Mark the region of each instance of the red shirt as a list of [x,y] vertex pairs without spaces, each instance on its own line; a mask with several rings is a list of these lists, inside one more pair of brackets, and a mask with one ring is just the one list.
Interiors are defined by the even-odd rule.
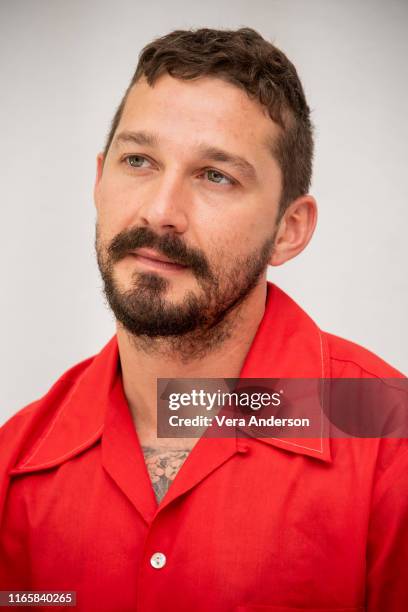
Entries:
[[[77,609],[86,612],[238,612],[340,612],[366,609],[370,612],[408,612],[408,444],[406,439],[331,439],[327,437],[311,440],[278,439],[200,438],[158,507],[122,386],[117,342],[115,336],[98,355],[77,365],[64,374],[44,397],[21,411],[0,430],[2,454],[2,503],[0,582],[2,590],[64,590],[77,592]],[[269,284],[266,311],[241,372],[241,377],[394,377],[400,374],[364,348],[323,332],[284,292]],[[159,568],[150,562],[155,552],[163,555],[156,558]]]

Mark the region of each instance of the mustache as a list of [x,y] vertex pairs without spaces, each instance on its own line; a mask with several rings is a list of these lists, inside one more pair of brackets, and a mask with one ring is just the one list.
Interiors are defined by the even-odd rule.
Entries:
[[192,271],[198,278],[211,279],[212,275],[208,261],[204,254],[197,249],[187,247],[180,237],[174,234],[169,234],[159,235],[149,228],[145,227],[139,227],[121,231],[111,242],[108,248],[108,254],[112,263],[116,263],[128,254],[129,252],[139,248],[146,247],[152,248],[173,262],[185,266],[190,267]]

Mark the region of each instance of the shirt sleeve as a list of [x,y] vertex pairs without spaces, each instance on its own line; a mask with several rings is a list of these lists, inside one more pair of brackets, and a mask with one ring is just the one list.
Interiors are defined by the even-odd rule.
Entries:
[[0,531],[0,588],[3,590],[30,590],[30,576],[28,554],[28,532],[26,525],[24,505],[17,492],[16,493],[11,485],[8,489],[7,499],[5,500],[4,509]]
[[25,514],[23,502],[19,497],[18,492],[14,492],[13,480],[8,474],[14,465],[24,443],[31,422],[20,413],[11,418],[7,423],[0,428],[0,446],[1,450],[0,457],[0,590],[27,590],[28,586],[27,537]]
[[368,536],[367,559],[367,612],[407,612],[408,608],[408,450],[399,455],[391,466],[386,469],[375,486],[373,494],[371,517]]

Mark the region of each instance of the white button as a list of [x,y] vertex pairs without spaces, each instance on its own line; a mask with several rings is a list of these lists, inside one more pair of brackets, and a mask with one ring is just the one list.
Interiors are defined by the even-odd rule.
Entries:
[[157,568],[155,569],[160,569],[164,567],[166,563],[166,557],[163,553],[159,552],[155,552],[152,556],[150,560],[152,567]]

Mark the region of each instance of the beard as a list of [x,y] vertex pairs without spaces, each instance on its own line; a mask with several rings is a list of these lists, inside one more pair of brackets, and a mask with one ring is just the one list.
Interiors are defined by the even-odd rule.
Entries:
[[[229,335],[228,316],[246,299],[257,284],[266,267],[273,249],[275,234],[269,238],[254,252],[235,260],[230,268],[210,264],[204,253],[189,247],[175,234],[158,235],[149,228],[141,227],[124,230],[115,237],[107,247],[102,244],[97,225],[95,242],[98,266],[102,277],[106,299],[117,321],[136,339],[151,347],[154,340],[165,341],[180,353],[191,354],[202,352],[204,347],[211,348]],[[197,281],[198,292],[190,290],[179,303],[172,303],[165,297],[171,281],[157,273],[135,271],[132,277],[132,287],[127,290],[120,290],[114,278],[114,265],[133,250],[143,247],[152,248],[173,262],[186,266]]]

